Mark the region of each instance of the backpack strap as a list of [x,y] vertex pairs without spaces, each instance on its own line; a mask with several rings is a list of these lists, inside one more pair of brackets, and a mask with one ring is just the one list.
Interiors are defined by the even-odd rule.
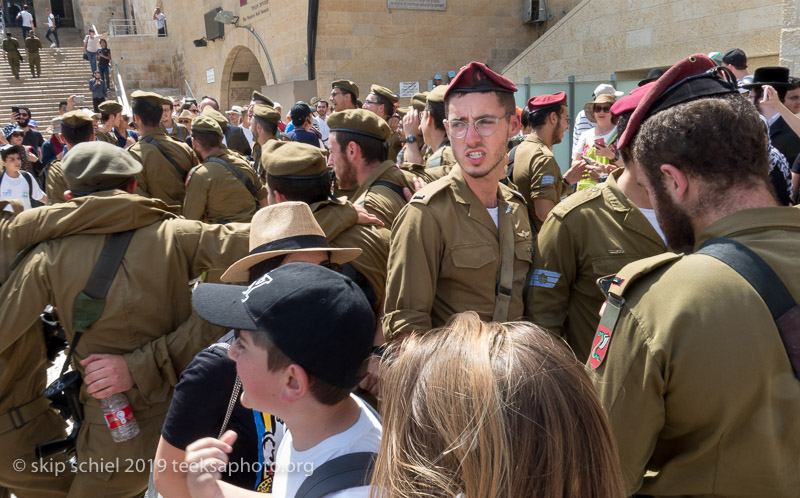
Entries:
[[513,174],[514,163],[515,159],[515,155],[519,145],[516,145],[509,151],[508,156],[508,162],[506,174],[506,178],[511,178]]
[[320,466],[307,478],[303,481],[294,498],[320,498],[329,494],[346,489],[369,485],[374,469],[377,453],[371,452],[359,452],[346,454],[328,461]]
[[780,278],[770,266],[759,256],[741,243],[728,238],[713,238],[705,242],[697,254],[704,254],[715,258],[729,266],[743,277],[759,294],[769,309],[777,327],[791,364],[796,378],[800,381],[800,308]]
[[383,186],[388,188],[400,196],[404,203],[406,202],[406,198],[401,187],[393,183],[383,180],[378,180],[373,183],[372,186]]
[[240,171],[235,167],[229,163],[219,158],[215,157],[207,157],[205,160],[223,165],[226,169],[232,173],[240,182],[244,184],[247,189],[255,199],[258,197],[258,190],[250,179],[248,178]]
[[150,144],[156,147],[162,155],[166,158],[179,174],[182,181],[186,181],[187,172],[177,164],[175,160],[165,152],[158,142],[151,137],[142,137],[140,141]]

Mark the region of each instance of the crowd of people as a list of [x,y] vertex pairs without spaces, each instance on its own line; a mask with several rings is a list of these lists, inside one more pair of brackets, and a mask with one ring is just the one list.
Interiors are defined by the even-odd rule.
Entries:
[[[130,96],[130,114],[117,102],[98,94],[90,110],[72,97],[63,103],[45,142],[28,107],[15,108],[0,148],[0,433],[0,489],[21,496],[139,496],[152,484],[162,496],[372,496],[622,497],[627,496],[795,496],[800,488],[800,264],[800,213],[796,207],[800,176],[800,87],[787,68],[765,67],[748,74],[745,53],[735,48],[723,54],[694,54],[651,76],[626,96],[607,83],[598,86],[573,125],[574,156],[559,166],[552,149],[571,130],[566,93],[536,95],[518,109],[514,83],[480,62],[471,62],[432,90],[414,95],[406,108],[389,88],[373,83],[365,93],[350,79],[333,80],[329,94],[293,104],[285,116],[279,103],[255,90],[249,103],[224,109],[214,97],[177,98],[136,90]],[[82,380],[78,393],[59,385],[44,398],[47,368],[66,346],[67,362]],[[123,392],[130,405],[107,414],[102,400]],[[139,434],[119,443],[108,430],[134,423]]]

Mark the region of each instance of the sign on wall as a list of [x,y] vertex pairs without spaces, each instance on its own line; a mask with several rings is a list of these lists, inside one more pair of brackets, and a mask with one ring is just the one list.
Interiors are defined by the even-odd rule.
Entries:
[[269,14],[269,0],[239,0],[240,6],[239,12],[238,14],[240,19],[239,23],[243,25],[248,25]]
[[446,10],[446,0],[387,0],[388,8],[391,9],[401,9],[424,10],[438,10],[442,11]]
[[414,81],[412,82],[399,82],[399,97],[413,97],[414,94],[419,93],[419,81]]
[[207,83],[214,83],[215,81],[215,75],[214,68],[210,68],[206,70],[206,79]]

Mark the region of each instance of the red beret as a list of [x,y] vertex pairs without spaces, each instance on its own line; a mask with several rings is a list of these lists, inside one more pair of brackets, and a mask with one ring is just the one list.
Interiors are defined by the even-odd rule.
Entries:
[[619,99],[611,106],[611,113],[615,116],[619,116],[634,111],[642,99],[653,85],[655,85],[655,81],[652,81],[634,89],[630,93],[630,94]]
[[544,108],[556,105],[567,105],[567,97],[565,92],[561,91],[554,94],[549,94],[537,96],[530,98],[527,103],[527,108],[530,113]]
[[461,68],[458,74],[451,81],[444,95],[445,100],[450,93],[455,91],[462,92],[488,92],[493,91],[513,93],[517,91],[516,85],[510,80],[489,69],[485,64],[473,61]]
[[651,116],[676,105],[705,97],[738,92],[735,79],[732,75],[723,71],[723,78],[719,77],[721,69],[713,60],[703,54],[695,54],[684,59],[670,68],[657,80],[652,85],[638,104],[630,118],[626,128],[619,140],[618,149],[627,147],[637,132],[642,123]]

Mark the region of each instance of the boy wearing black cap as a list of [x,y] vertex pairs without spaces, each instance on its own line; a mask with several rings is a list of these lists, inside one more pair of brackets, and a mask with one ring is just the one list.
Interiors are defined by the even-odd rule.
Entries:
[[[380,422],[373,412],[349,392],[364,378],[374,330],[372,312],[363,294],[349,278],[317,265],[306,263],[290,263],[265,274],[248,287],[212,284],[201,285],[195,292],[192,304],[199,315],[212,323],[237,330],[238,338],[228,353],[236,362],[243,389],[242,402],[245,406],[275,414],[286,423],[288,430],[277,451],[273,496],[290,497],[297,495],[306,478],[312,478],[325,462],[352,453],[374,453],[378,450],[381,434]],[[236,433],[228,430],[220,439],[204,438],[188,446],[186,460],[190,471],[189,488],[193,495],[219,492],[246,495],[246,491],[216,480],[213,466],[226,463]],[[348,496],[368,496],[370,487],[364,485],[348,489]]]

